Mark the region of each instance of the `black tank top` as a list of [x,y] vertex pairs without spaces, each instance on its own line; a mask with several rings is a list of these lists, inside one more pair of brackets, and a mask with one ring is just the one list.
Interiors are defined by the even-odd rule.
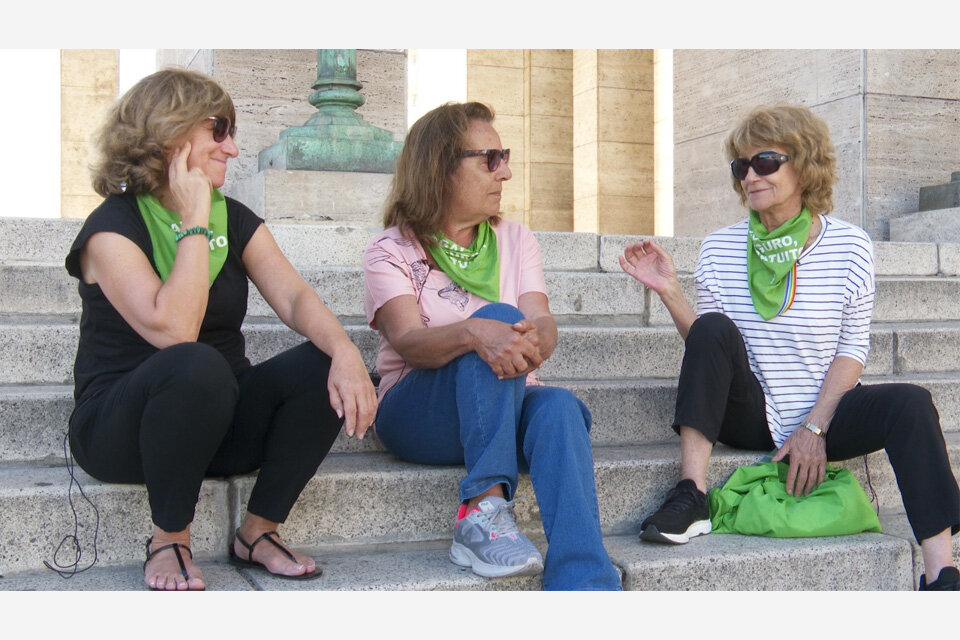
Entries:
[[[77,405],[132,369],[159,350],[141,337],[122,317],[107,299],[97,284],[90,285],[83,282],[79,258],[80,251],[91,235],[98,232],[116,232],[132,241],[143,251],[156,272],[150,236],[137,205],[135,195],[126,193],[109,197],[86,219],[65,260],[66,271],[79,280],[78,289],[82,302],[79,343],[74,367],[75,397]],[[228,216],[228,256],[223,267],[210,288],[207,308],[197,341],[214,347],[223,355],[236,374],[251,366],[245,355],[245,341],[240,329],[247,310],[248,280],[242,261],[243,250],[263,220],[238,201],[226,197]]]

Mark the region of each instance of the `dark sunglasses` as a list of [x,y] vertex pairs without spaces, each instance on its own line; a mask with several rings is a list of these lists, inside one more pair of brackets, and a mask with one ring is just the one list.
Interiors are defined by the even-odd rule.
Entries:
[[207,118],[214,121],[213,128],[213,138],[216,143],[222,143],[228,135],[232,138],[236,138],[236,126],[232,126],[229,119],[217,116],[211,116]]
[[488,169],[492,172],[497,170],[501,164],[501,160],[505,163],[509,163],[510,149],[483,149],[481,150],[469,150],[463,151],[461,157],[486,156]]
[[756,154],[749,160],[745,158],[737,158],[730,162],[730,167],[734,177],[738,180],[744,180],[748,174],[748,170],[752,167],[755,173],[759,176],[765,176],[777,172],[781,165],[789,160],[788,156],[778,153],[769,151]]

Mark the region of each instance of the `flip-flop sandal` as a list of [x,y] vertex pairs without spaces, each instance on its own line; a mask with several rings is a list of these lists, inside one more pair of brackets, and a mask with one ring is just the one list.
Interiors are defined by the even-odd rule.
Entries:
[[322,570],[318,565],[313,572],[297,575],[286,575],[271,572],[263,563],[252,560],[252,554],[256,545],[265,539],[279,549],[293,562],[297,562],[295,556],[284,546],[273,537],[279,538],[278,531],[269,531],[261,535],[251,544],[241,537],[238,530],[234,536],[248,552],[248,559],[244,560],[237,555],[232,543],[229,548],[229,561],[232,565],[240,567],[260,569],[277,578],[295,580],[311,580],[319,578],[322,574]]
[[[184,549],[190,557],[191,561],[193,558],[192,551],[188,546],[178,543],[173,543],[159,547],[151,552],[150,547],[153,541],[153,536],[146,541],[146,558],[143,564],[144,572],[148,563],[152,559],[158,554],[169,549],[173,550],[177,560],[183,577],[188,584],[191,577],[188,573],[180,549]],[[154,591],[167,591],[152,587],[148,587]],[[206,590],[205,589],[186,589],[195,591],[202,590]]]

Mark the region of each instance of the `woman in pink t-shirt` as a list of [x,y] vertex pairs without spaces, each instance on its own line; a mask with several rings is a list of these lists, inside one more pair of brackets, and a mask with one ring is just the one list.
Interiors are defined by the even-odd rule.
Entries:
[[[521,224],[499,219],[502,185],[510,178],[509,149],[503,149],[489,108],[479,103],[446,104],[417,120],[407,136],[384,213],[384,231],[372,239],[364,255],[366,317],[381,334],[377,366],[381,378],[376,433],[387,449],[399,458],[423,464],[466,465],[449,559],[486,577],[542,573],[546,589],[620,589],[620,579],[603,546],[594,481],[589,410],[568,390],[540,385],[533,373],[551,354],[557,342],[557,329],[548,304],[539,248],[532,232]],[[546,560],[516,526],[512,508],[518,473],[529,469],[549,547]]]

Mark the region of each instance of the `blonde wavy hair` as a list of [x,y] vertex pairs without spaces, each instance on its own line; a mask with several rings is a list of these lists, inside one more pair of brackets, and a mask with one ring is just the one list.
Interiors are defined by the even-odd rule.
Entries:
[[[836,181],[836,158],[827,123],[804,106],[783,104],[774,106],[760,106],[755,108],[730,132],[725,142],[725,150],[728,162],[739,157],[745,157],[746,149],[776,146],[784,149],[799,177],[803,204],[813,213],[826,214],[833,210],[833,186]],[[739,194],[742,203],[746,206],[747,198],[740,182],[731,175],[734,190]]]
[[[452,102],[437,107],[417,120],[407,134],[403,148],[398,158],[390,192],[385,202],[383,221],[384,228],[396,226],[403,235],[415,237],[425,248],[436,244],[436,232],[441,229],[445,214],[445,203],[452,176],[460,165],[466,134],[472,119],[492,123],[495,117],[492,108],[479,102],[457,103]],[[499,218],[490,220],[495,224]]]
[[234,124],[236,113],[231,97],[213,80],[202,73],[180,69],[164,69],[142,79],[122,96],[111,109],[94,142],[99,157],[91,168],[93,189],[103,197],[129,190],[136,194],[153,193],[167,183],[168,163],[164,155],[177,140],[187,135],[191,129],[211,116],[225,117]]

